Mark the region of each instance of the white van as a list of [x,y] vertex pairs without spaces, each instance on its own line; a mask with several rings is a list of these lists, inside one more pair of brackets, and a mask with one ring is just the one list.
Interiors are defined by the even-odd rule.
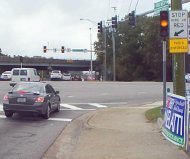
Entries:
[[72,79],[71,74],[69,73],[63,73],[63,75],[62,79],[65,81],[71,81]]
[[34,68],[13,68],[11,71],[11,77],[10,86],[14,86],[17,82],[29,81],[33,81],[35,82],[40,81],[40,77],[37,73],[36,69]]

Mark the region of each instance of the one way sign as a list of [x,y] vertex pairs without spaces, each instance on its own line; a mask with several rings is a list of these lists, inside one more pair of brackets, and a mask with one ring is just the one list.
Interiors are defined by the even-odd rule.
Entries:
[[169,14],[169,20],[170,18],[169,26],[170,34],[170,38],[187,38],[188,32],[188,12],[184,10],[179,10],[181,11],[170,11]]

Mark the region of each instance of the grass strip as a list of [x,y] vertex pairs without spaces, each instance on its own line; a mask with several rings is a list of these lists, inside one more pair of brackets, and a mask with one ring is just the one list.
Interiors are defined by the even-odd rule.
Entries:
[[163,115],[161,115],[161,110],[162,106],[158,106],[160,107],[157,107],[147,110],[145,113],[146,118],[150,121],[153,122],[157,121],[157,119],[161,117],[162,119],[163,117]]

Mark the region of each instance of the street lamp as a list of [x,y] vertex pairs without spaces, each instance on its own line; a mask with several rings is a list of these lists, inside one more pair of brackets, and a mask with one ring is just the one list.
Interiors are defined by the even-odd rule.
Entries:
[[[93,64],[92,59],[92,37],[91,28],[89,28],[90,32],[90,74],[92,80],[92,78]],[[97,23],[89,19],[82,19],[82,18],[79,20],[85,20],[90,22],[96,25],[97,25]]]
[[80,20],[85,20],[90,22],[96,25],[98,24],[96,22],[89,19],[86,19],[80,18]]
[[93,68],[92,61],[92,41],[91,28],[89,28],[90,32],[90,49],[91,55],[90,68],[90,74],[92,80],[92,72]]
[[[107,79],[106,75],[107,77],[107,71],[106,56],[106,30],[104,26],[103,30],[104,36],[104,48],[105,46],[103,53],[104,51],[105,57],[104,64],[105,62],[104,66],[105,64],[104,74],[104,78],[105,82]],[[91,27],[90,29],[90,43],[91,57],[91,72],[92,70],[92,42],[91,31]],[[85,19],[81,18],[80,20],[85,20],[90,22],[97,26],[98,22],[97,24],[96,22],[89,19]],[[91,74],[92,76],[92,71]]]

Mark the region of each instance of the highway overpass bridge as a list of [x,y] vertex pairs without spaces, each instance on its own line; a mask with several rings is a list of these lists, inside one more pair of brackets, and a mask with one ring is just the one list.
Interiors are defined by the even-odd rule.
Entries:
[[[44,71],[52,70],[57,69],[61,70],[62,72],[71,71],[89,71],[90,67],[90,61],[86,60],[67,60],[48,58],[38,58],[32,57],[34,58],[28,57],[23,57],[22,60],[22,67],[31,67],[35,68],[39,71],[43,70]],[[0,73],[7,70],[11,70],[13,68],[17,67],[21,67],[21,61],[20,56],[11,57],[5,56],[0,56]],[[94,71],[97,64],[96,61],[93,61],[93,69]]]

